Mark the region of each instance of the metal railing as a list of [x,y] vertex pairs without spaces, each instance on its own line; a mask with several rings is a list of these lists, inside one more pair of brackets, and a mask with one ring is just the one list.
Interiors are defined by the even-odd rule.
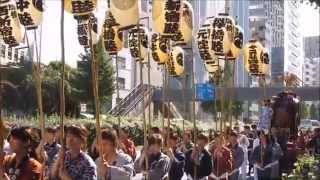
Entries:
[[113,108],[109,111],[109,114],[115,116],[123,116],[128,114],[136,107],[139,102],[141,102],[142,98],[148,95],[147,97],[150,97],[150,102],[152,98],[151,98],[153,90],[150,89],[154,89],[151,86],[145,85],[147,84],[141,85],[141,84],[136,87],[123,99]]

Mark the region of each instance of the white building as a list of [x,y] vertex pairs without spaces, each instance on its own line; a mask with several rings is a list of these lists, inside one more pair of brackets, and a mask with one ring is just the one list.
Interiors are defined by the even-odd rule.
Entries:
[[303,51],[303,40],[301,30],[301,21],[300,8],[301,4],[299,2],[291,1],[284,1],[284,73],[290,73],[295,75],[301,80],[302,80],[302,76],[303,56],[304,58]]
[[311,58],[305,57],[305,58],[303,66],[303,86],[315,86],[319,87],[320,85],[320,57],[315,58]]
[[19,47],[21,46],[9,48],[8,46],[1,41],[0,42],[0,65],[5,65],[16,64],[24,60],[24,59],[27,54],[27,49],[25,48]]

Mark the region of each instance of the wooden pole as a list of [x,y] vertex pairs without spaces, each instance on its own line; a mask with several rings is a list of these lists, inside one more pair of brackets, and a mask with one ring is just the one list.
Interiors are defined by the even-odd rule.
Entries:
[[[96,57],[95,50],[95,46],[93,45],[92,36],[92,24],[90,20],[89,21],[88,25],[89,37],[89,43],[91,55],[91,63],[92,81],[92,85],[95,107],[95,111],[96,125],[95,123],[96,129],[96,141],[98,145],[99,151],[100,152],[99,155],[101,162],[103,162],[103,158],[101,140],[101,129],[100,114],[100,110],[99,91],[99,62],[97,62]],[[101,177],[104,175],[100,174],[98,175]],[[100,163],[99,166],[101,165]]]
[[[65,107],[65,94],[64,90],[65,72],[65,54],[64,35],[64,1],[66,0],[62,0],[61,3],[61,14],[60,25],[61,23],[60,29],[61,47],[61,68],[60,93],[60,142],[64,150],[65,150],[64,133],[64,125]],[[62,159],[64,160],[64,156]]]
[[165,110],[166,94],[166,75],[167,73],[166,66],[167,65],[163,64],[163,79],[162,94],[162,132],[164,132],[165,126]]
[[[198,132],[196,123],[195,106],[196,95],[195,92],[195,64],[194,59],[195,61],[193,54],[193,40],[192,38],[191,45],[191,63],[192,69],[191,67],[192,82],[191,80],[192,84],[192,116],[191,116],[193,123],[193,127],[194,131],[193,138],[194,143],[196,143],[197,135]],[[197,174],[197,168],[198,167],[194,166],[194,176],[197,180],[196,176]]]
[[143,122],[144,140],[144,145],[145,151],[142,153],[145,153],[145,165],[147,172],[145,175],[145,179],[149,180],[148,171],[149,166],[148,161],[148,155],[146,151],[148,149],[147,134],[147,125],[145,113],[145,99],[144,94],[145,96],[145,90],[143,86],[143,63],[141,57],[141,47],[140,26],[140,20],[142,19],[139,19],[139,21],[137,25],[138,33],[138,45],[139,55],[140,73],[140,83],[143,89],[142,91],[143,95],[141,103],[142,103],[142,116]]
[[122,127],[121,126],[121,122],[120,111],[121,110],[119,106],[118,106],[120,101],[119,98],[120,98],[119,87],[119,75],[118,60],[118,52],[117,52],[115,57],[116,71],[116,104],[118,107],[118,112],[117,116],[118,124],[118,128]]

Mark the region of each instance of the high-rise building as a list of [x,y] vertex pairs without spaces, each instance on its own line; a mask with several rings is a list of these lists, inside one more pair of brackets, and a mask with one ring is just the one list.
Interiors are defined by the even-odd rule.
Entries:
[[303,85],[306,86],[320,86],[320,36],[312,36],[310,37],[306,37],[303,39],[304,43],[304,61],[302,73],[303,75]]
[[303,39],[304,43],[304,56],[310,58],[315,58],[320,57],[320,36],[312,36],[310,37],[306,37]]
[[[258,39],[268,51],[270,55],[271,65],[271,78],[274,80],[286,74],[294,74],[298,79],[302,80],[302,66],[303,60],[302,37],[300,21],[300,3],[296,1],[288,1],[284,0],[274,1],[259,1],[255,0],[250,2],[249,7],[249,25],[252,37]],[[283,85],[281,82],[279,85]]]
[[320,85],[320,57],[308,58],[310,57],[305,57],[303,67],[303,75],[302,73],[303,79],[303,86],[315,86],[319,87]]
[[303,54],[303,40],[301,30],[300,11],[299,6],[301,6],[302,5],[298,2],[294,1],[284,1],[284,74],[292,74],[296,76],[299,80],[302,80],[302,76]]
[[[244,34],[243,41],[244,43],[248,41],[250,39],[251,35],[250,29],[249,26],[249,20],[248,22],[249,16],[249,8],[248,10],[249,5],[249,1],[245,0],[243,1],[231,1],[230,4],[230,15],[235,18],[236,21],[238,25],[240,25],[243,30]],[[243,56],[240,56],[235,65],[235,86],[240,87],[247,87],[249,84],[249,77],[247,72],[245,71],[244,62]]]

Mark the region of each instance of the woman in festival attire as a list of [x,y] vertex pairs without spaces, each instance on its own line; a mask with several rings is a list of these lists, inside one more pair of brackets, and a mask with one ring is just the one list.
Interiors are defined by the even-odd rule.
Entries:
[[169,173],[169,179],[176,180],[181,180],[182,176],[183,178],[184,172],[185,158],[184,153],[181,152],[177,147],[179,139],[179,137],[177,133],[170,133],[168,142],[168,146],[165,151],[166,155],[168,155],[171,161],[171,165]]
[[[186,161],[185,168],[186,174],[190,177],[201,180],[206,180],[207,178],[210,174],[212,170],[212,164],[211,157],[209,153],[205,148],[205,147],[208,143],[208,137],[203,134],[199,134],[197,137],[197,142],[194,148],[186,152]],[[196,172],[194,172],[195,168],[196,166]]]
[[0,166],[0,179],[7,180],[43,180],[43,170],[41,164],[36,160],[30,157],[29,152],[31,144],[32,139],[30,135],[25,128],[16,128],[11,131],[9,138],[10,147],[14,154],[11,155],[1,156],[0,161],[2,163]]
[[241,179],[245,180],[247,175],[247,168],[249,164],[248,159],[248,148],[250,144],[250,143],[246,135],[240,135],[239,141],[239,145],[242,149],[244,153],[244,160],[241,166],[240,171],[240,179]]
[[46,157],[46,161],[45,166],[46,164],[45,171],[45,177],[49,177],[50,175],[50,171],[54,162],[55,159],[58,154],[59,150],[60,152],[61,145],[57,143],[56,136],[55,137],[56,129],[51,127],[47,127],[45,130],[44,145],[44,149]]
[[121,128],[119,131],[119,148],[125,153],[131,156],[131,157],[134,161],[136,158],[136,148],[133,141],[129,138],[129,130],[126,128]]
[[232,170],[228,175],[229,176],[228,179],[233,180],[239,180],[240,168],[244,160],[244,153],[243,149],[239,146],[238,139],[238,135],[236,131],[231,131],[228,138],[229,142],[228,148],[231,150],[232,154],[233,163]]
[[194,145],[192,141],[192,135],[191,131],[187,131],[185,132],[184,132],[183,136],[183,140],[179,147],[181,152],[185,153],[190,150],[194,147]]
[[259,180],[263,180],[278,179],[273,175],[274,173],[274,166],[277,166],[278,162],[274,160],[276,160],[279,153],[280,146],[275,147],[269,135],[266,135],[262,130],[260,133],[260,144],[255,148],[251,157],[252,162],[256,168],[258,177]]
[[[170,159],[168,156],[161,152],[161,149],[163,142],[162,136],[159,134],[152,134],[148,139],[148,145],[147,149],[146,149],[141,152],[141,156],[136,160],[134,166],[137,173],[139,173],[143,171],[148,174],[147,175],[149,180],[164,180],[168,178],[168,175],[170,167]],[[148,163],[148,168],[146,168],[146,157],[147,155]]]
[[83,127],[73,126],[67,127],[66,136],[67,151],[64,150],[64,148],[61,148],[58,157],[53,166],[52,171],[52,177],[64,180],[97,180],[97,173],[96,166],[94,162],[89,155],[82,151],[85,146],[87,138],[87,130]]
[[232,151],[227,147],[226,146],[225,138],[222,136],[221,136],[217,138],[215,142],[215,146],[213,150],[212,151],[212,157],[213,165],[212,172],[209,177],[209,180],[228,180],[228,173],[231,172],[232,168]]
[[[132,158],[128,155],[117,150],[117,146],[118,142],[116,134],[113,130],[106,130],[108,129],[101,131],[101,148],[102,152],[100,157],[96,160],[96,164],[98,168],[98,179],[103,180],[128,180],[132,179],[133,173],[134,171]],[[101,158],[102,156],[103,160],[101,162]],[[99,149],[98,145],[96,149]]]

